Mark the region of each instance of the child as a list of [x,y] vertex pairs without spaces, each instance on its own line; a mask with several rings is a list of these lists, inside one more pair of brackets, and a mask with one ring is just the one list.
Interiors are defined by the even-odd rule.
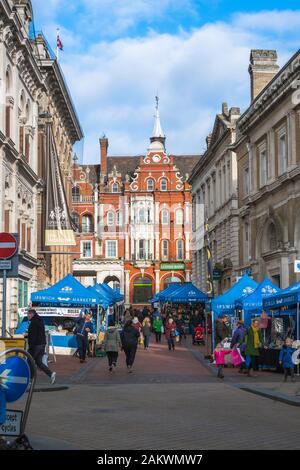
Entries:
[[[292,349],[293,340],[290,338],[286,338],[285,343],[282,348],[280,352],[279,359],[279,364],[282,365],[284,372],[284,381],[285,383],[290,372],[292,382],[295,382],[294,371],[294,364],[292,361],[292,354],[297,350],[293,348]],[[298,349],[300,348],[300,344],[297,348]]]
[[223,369],[223,368],[225,364],[225,355],[226,355],[232,352],[232,350],[230,349],[224,349],[220,343],[218,343],[214,351],[214,357],[216,361],[216,363],[218,367],[218,372],[217,377],[220,378],[224,378]]

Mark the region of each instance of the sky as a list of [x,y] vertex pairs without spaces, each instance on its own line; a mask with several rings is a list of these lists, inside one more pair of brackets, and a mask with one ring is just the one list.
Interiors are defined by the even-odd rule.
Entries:
[[82,163],[99,163],[99,139],[104,134],[109,138],[109,155],[137,155],[146,153],[154,123],[155,95],[159,95],[162,128],[166,136],[167,152],[175,155],[202,154],[206,149],[205,137],[212,131],[216,114],[220,112],[223,101],[243,111],[248,107],[250,98],[250,83],[248,71],[250,49],[276,49],[280,67],[300,48],[300,0],[259,0],[71,0],[33,0],[35,32],[42,31],[55,51],[57,27],[64,46],[59,61],[66,79],[86,138],[75,148]]

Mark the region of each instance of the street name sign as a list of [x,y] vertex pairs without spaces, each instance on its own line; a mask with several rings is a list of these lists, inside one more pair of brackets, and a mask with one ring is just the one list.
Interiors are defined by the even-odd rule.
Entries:
[[0,426],[0,435],[5,436],[19,436],[21,433],[21,426],[22,422],[23,412],[18,410],[6,410],[6,421],[2,424]]
[[5,394],[7,402],[14,402],[20,399],[26,391],[30,380],[30,370],[27,361],[20,357],[14,356],[12,357],[4,358],[0,364],[0,383]]
[[0,270],[10,270],[12,266],[12,264],[11,260],[0,260]]
[[0,233],[0,260],[5,260],[10,258],[13,257],[17,250],[18,244],[16,239],[12,234],[4,232],[5,233]]

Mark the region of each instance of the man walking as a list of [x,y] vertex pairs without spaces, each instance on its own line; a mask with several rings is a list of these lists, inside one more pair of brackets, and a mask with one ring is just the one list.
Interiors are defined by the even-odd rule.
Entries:
[[75,332],[78,346],[80,363],[84,363],[86,358],[87,347],[88,341],[88,333],[93,333],[93,325],[91,319],[92,318],[91,314],[87,312],[87,313],[83,314],[85,315],[79,319],[75,328]]
[[54,384],[56,377],[56,372],[52,372],[42,361],[42,359],[45,353],[46,341],[45,327],[42,319],[37,313],[35,309],[29,309],[27,315],[30,322],[28,333],[28,344],[29,348],[28,351],[33,358],[38,368],[42,370],[51,380],[51,383]]

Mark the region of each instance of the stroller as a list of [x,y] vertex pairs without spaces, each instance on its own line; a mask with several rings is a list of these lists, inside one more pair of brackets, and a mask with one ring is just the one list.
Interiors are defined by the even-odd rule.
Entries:
[[205,344],[204,335],[204,327],[203,327],[199,325],[195,328],[194,333],[194,343],[199,345],[202,344],[204,345]]

